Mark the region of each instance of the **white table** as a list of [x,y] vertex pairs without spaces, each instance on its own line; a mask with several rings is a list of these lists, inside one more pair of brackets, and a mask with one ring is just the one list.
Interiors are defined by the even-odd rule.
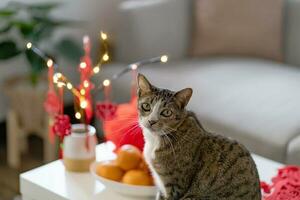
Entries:
[[[100,182],[96,182],[89,173],[73,173],[65,171],[63,164],[60,160],[58,160],[24,173],[20,175],[20,183],[21,193],[24,200],[97,200],[132,200],[132,198],[121,196],[105,188]],[[269,182],[271,178],[277,174],[277,169],[284,165],[256,155],[252,155],[257,165],[261,180]],[[109,159],[115,157],[111,150],[115,147],[110,143],[97,145],[96,156],[97,161]]]

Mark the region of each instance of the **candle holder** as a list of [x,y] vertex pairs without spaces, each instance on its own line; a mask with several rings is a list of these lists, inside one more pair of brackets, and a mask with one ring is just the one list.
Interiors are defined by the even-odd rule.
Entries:
[[96,132],[95,128],[91,125],[79,124],[73,124],[71,130],[71,135],[65,136],[63,144],[64,148],[63,153],[63,162],[65,166],[66,170],[74,172],[85,172],[89,171],[89,167],[91,163],[95,160],[95,148],[97,143]]

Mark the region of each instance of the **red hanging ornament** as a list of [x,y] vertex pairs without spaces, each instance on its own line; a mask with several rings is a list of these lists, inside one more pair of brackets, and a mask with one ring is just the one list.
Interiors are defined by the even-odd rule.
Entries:
[[[90,40],[88,36],[84,36],[83,41],[84,51],[85,55],[81,58],[81,62],[79,66],[80,78],[80,84],[78,87],[78,89],[84,98],[86,102],[86,105],[84,109],[85,119],[85,123],[88,124],[90,123],[93,116],[92,100],[91,91],[94,87],[94,86],[90,80],[93,71],[92,66],[92,61],[90,56],[91,46]],[[77,100],[80,102],[80,99]]]
[[53,123],[53,119],[56,114],[60,111],[60,100],[55,91],[53,83],[53,74],[54,76],[53,62],[52,60],[48,60],[47,64],[48,68],[48,90],[45,102],[44,103],[44,108],[48,114],[49,116],[48,128],[49,134],[48,132],[50,142],[53,143],[54,143],[55,136],[53,131],[52,129]]
[[115,118],[117,109],[117,105],[110,102],[98,102],[96,105],[96,115],[99,119],[103,121],[112,120]]
[[49,115],[54,116],[59,112],[60,108],[60,103],[59,99],[54,90],[49,90],[47,93],[46,99],[44,103],[44,107],[46,111]]

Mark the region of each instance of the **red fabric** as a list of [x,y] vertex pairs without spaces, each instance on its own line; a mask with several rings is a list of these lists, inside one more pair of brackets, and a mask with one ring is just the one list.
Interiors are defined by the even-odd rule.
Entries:
[[124,104],[118,105],[114,118],[110,120],[103,120],[103,127],[106,139],[113,142],[116,145],[117,149],[123,145],[128,144],[133,145],[137,147],[142,151],[144,146],[144,140],[142,130],[139,126],[138,122],[137,99],[136,97],[133,97],[131,102]]
[[263,199],[266,200],[300,200],[300,167],[298,166],[287,166],[278,170],[278,175],[272,179],[272,182],[269,186],[267,183],[263,182],[261,184],[261,189],[262,187],[264,193],[263,195]]

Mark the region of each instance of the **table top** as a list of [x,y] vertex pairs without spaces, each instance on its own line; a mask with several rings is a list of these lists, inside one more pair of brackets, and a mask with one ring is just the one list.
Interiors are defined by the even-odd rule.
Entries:
[[[36,200],[40,199],[47,200],[90,200],[109,199],[128,200],[132,200],[132,198],[119,195],[105,188],[105,186],[98,181],[95,180],[90,173],[74,173],[66,171],[61,160],[55,161],[35,169],[31,170],[20,175],[20,183],[21,193],[24,199]],[[276,162],[257,155],[252,155],[256,163],[261,180],[268,182],[270,182],[271,178],[277,174],[277,169],[283,166],[282,164]],[[105,143],[97,146],[96,151],[96,160],[98,161],[112,159],[116,156],[112,152],[115,146],[111,143]]]

